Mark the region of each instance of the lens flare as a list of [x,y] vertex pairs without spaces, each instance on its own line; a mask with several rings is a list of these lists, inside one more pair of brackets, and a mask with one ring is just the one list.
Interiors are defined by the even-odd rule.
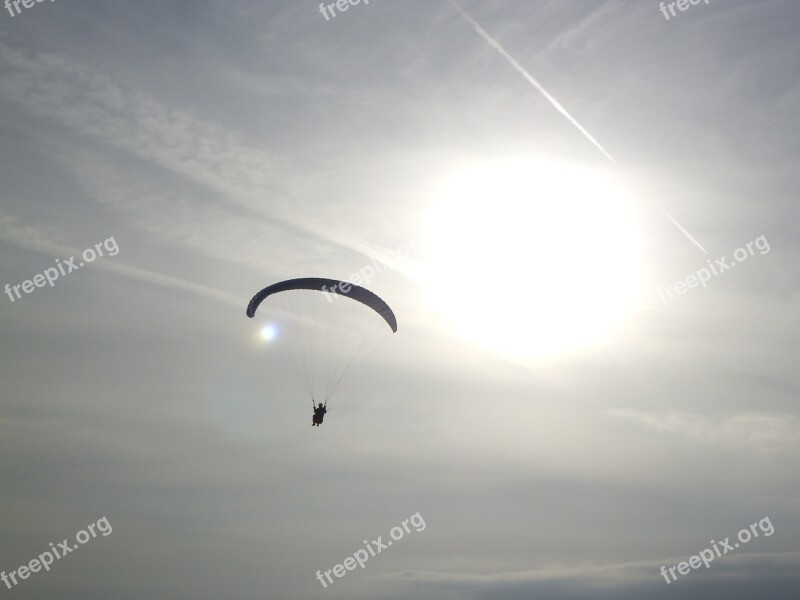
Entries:
[[267,341],[271,341],[277,338],[279,332],[277,326],[271,324],[267,324],[260,330],[260,336],[262,340]]

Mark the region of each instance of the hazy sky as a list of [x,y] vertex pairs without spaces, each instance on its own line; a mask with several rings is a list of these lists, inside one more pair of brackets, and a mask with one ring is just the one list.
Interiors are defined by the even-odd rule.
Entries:
[[[449,0],[369,0],[337,13],[306,1],[45,1],[0,10],[0,379],[0,572],[10,573],[104,516],[112,529],[12,587],[0,582],[0,596],[31,599],[393,599],[790,598],[800,594],[800,413],[798,406],[800,116],[800,4],[793,0],[711,0],[663,15],[656,0],[459,0],[463,13]],[[347,376],[322,427],[311,429],[308,397],[258,336],[261,321],[247,319],[244,308],[255,291],[283,278],[315,276],[345,279],[374,270],[365,284],[393,307],[400,329]],[[419,527],[325,588],[316,577],[419,512]],[[668,584],[660,573],[753,525],[759,536]],[[69,258],[99,247],[105,255],[67,274]],[[34,276],[58,272],[52,286]]]

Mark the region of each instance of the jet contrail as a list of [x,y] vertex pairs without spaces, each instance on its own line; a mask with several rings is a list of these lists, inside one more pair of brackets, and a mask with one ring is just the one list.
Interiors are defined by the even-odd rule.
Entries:
[[568,120],[599,150],[611,161],[615,162],[613,158],[587,130],[579,124],[577,120],[569,114],[565,108],[540,84],[495,40],[454,0],[449,0],[450,4],[454,7],[465,20],[471,24],[476,31],[481,37],[510,63],[512,67],[516,70],[532,85]]
[[656,202],[651,200],[672,223],[691,241],[702,251],[707,254],[707,252],[704,248],[683,226],[675,219],[662,207]]
[[[520,63],[515,59],[472,17],[464,10],[456,0],[447,0],[451,5],[474,29],[486,42],[508,61],[511,66],[518,72],[538,91],[544,96],[559,113],[563,116],[610,161],[616,165],[615,160],[589,132],[534,78],[530,75]],[[707,254],[707,252],[699,242],[664,209],[656,203],[656,205],[682,233],[702,251]]]

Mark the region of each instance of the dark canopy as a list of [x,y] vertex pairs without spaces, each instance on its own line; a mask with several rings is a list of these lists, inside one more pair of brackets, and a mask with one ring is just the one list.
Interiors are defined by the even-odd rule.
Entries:
[[389,306],[377,295],[362,287],[347,282],[325,278],[298,278],[280,282],[267,287],[258,292],[251,300],[247,308],[247,316],[253,318],[258,307],[269,295],[292,290],[310,290],[341,295],[357,301],[369,307],[379,314],[387,323],[393,332],[397,332],[397,323],[395,315]]

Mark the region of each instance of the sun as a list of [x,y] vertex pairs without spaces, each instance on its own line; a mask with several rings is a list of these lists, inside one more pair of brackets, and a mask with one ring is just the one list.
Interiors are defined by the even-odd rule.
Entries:
[[541,359],[599,342],[628,317],[640,291],[640,248],[635,207],[622,186],[607,173],[538,161],[502,161],[474,163],[446,178],[439,187],[426,220],[426,279],[428,292],[445,325],[462,338],[515,359]]

